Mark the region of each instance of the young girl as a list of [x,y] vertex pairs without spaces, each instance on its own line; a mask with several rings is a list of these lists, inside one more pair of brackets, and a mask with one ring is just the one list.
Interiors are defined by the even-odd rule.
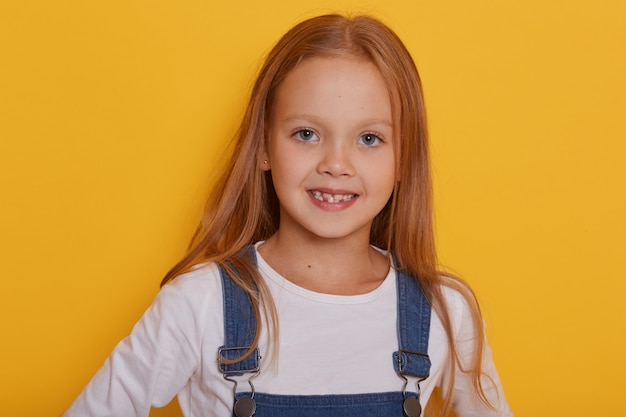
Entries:
[[425,112],[418,73],[406,48],[390,29],[372,17],[328,15],[305,20],[287,33],[269,54],[255,84],[229,164],[215,186],[186,256],[166,275],[161,292],[127,338],[122,341],[64,416],[148,416],[151,406],[164,406],[177,394],[184,416],[290,417],[307,416],[420,416],[436,388],[444,402],[437,415],[444,416],[452,409],[459,417],[511,416],[484,334],[480,311],[471,290],[465,283],[438,270],[432,228],[432,199]]

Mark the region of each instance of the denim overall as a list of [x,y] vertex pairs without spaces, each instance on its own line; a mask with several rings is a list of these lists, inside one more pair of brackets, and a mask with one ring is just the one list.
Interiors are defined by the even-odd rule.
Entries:
[[[278,395],[255,392],[251,379],[258,375],[260,367],[260,356],[257,348],[244,360],[231,364],[222,363],[222,359],[234,359],[242,356],[252,344],[256,331],[253,311],[247,294],[233,282],[224,269],[219,267],[223,286],[225,345],[219,349],[219,366],[224,378],[234,383],[234,398],[233,417],[345,417],[349,416],[370,417],[417,417],[421,416],[421,408],[419,402],[419,381],[417,385],[417,392],[407,392],[406,388],[408,383],[407,376],[417,377],[420,382],[428,377],[431,363],[427,353],[430,325],[431,307],[415,278],[400,271],[396,271],[398,302],[398,331],[399,349],[395,352],[390,352],[390,365],[404,381],[403,391],[375,393],[335,395]],[[250,374],[249,384],[251,389],[249,392],[237,392],[237,382],[230,377]],[[250,245],[245,254],[256,263],[254,248]],[[399,387],[403,383],[399,379]]]

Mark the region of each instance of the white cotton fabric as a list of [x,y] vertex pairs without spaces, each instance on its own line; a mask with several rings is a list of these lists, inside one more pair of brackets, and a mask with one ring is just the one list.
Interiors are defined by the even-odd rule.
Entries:
[[[119,343],[101,368],[66,412],[63,417],[149,416],[150,406],[163,407],[177,394],[184,415],[188,417],[224,417],[232,415],[233,384],[224,379],[217,366],[217,350],[224,343],[222,291],[219,270],[215,264],[207,264],[177,278],[163,288],[129,335]],[[280,323],[279,355],[276,361],[269,360],[264,330],[259,348],[262,356],[260,375],[252,380],[257,392],[292,395],[345,394],[396,391],[402,391],[403,381],[393,370],[392,353],[398,349],[396,286],[395,272],[391,270],[382,284],[369,294],[344,296],[316,293],[297,286],[282,277],[257,253],[258,268],[268,284],[277,307]],[[485,381],[492,380],[493,384],[485,383],[486,394],[498,410],[487,410],[476,397],[469,377],[461,372],[456,375],[453,407],[458,417],[512,417],[490,351],[487,346],[484,355]],[[421,400],[423,407],[436,386],[446,386],[447,370],[447,342],[440,319],[432,312],[428,354],[432,363],[430,377],[421,383]],[[447,298],[461,357],[470,358],[474,344],[468,308],[460,295],[447,288],[444,292]],[[244,379],[239,385],[238,391],[250,390]],[[411,381],[408,390],[415,391],[415,381]]]

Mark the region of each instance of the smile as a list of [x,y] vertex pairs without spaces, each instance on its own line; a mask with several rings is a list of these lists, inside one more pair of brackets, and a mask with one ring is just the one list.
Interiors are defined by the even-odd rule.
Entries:
[[330,203],[337,203],[342,202],[349,201],[355,198],[357,194],[337,194],[323,193],[316,190],[312,190],[308,192],[317,200]]

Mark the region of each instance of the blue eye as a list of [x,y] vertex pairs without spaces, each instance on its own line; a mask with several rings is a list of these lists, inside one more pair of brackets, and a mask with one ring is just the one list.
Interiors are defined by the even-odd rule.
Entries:
[[295,138],[301,141],[306,142],[311,141],[319,139],[318,138],[317,134],[313,131],[309,129],[301,129],[294,133]]
[[363,135],[359,138],[358,143],[367,146],[373,146],[377,145],[382,141],[378,135],[372,133],[368,133]]

